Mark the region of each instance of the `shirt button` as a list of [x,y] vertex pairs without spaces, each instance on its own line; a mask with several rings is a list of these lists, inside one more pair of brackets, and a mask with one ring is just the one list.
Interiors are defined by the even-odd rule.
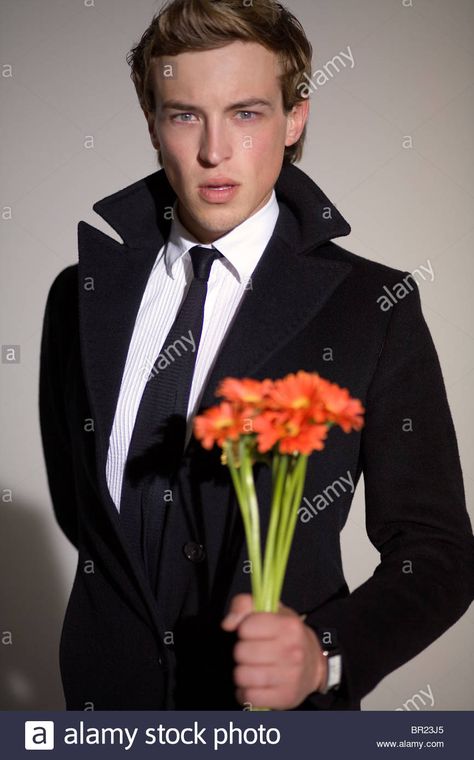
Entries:
[[187,559],[195,563],[198,563],[204,560],[206,553],[203,545],[192,541],[184,544],[183,551]]

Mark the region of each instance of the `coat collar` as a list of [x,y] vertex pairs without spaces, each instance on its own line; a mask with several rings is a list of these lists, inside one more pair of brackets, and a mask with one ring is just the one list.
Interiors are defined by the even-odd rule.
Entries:
[[[96,466],[100,497],[115,532],[129,556],[131,566],[138,578],[151,615],[160,631],[155,602],[140,568],[130,554],[123,535],[118,513],[109,493],[105,473],[108,445],[128,349],[141,299],[153,264],[170,231],[172,206],[176,198],[162,169],[95,203],[93,209],[115,229],[122,239],[120,243],[83,221],[78,224],[79,263],[78,270],[79,325],[82,365],[90,407],[95,423]],[[280,213],[272,237],[253,274],[252,280],[217,358],[203,392],[200,410],[217,402],[214,393],[219,380],[226,376],[258,376],[259,369],[269,357],[287,344],[313,318],[352,269],[350,263],[318,255],[317,248],[333,238],[349,234],[350,226],[316,184],[294,165],[284,165],[275,187]]]
[[[168,181],[164,170],[160,170],[95,203],[92,208],[114,228],[128,247],[135,248],[153,248],[159,250],[168,237],[171,225],[171,212],[176,196]],[[350,226],[324,193],[302,170],[291,164],[284,164],[275,186],[278,201],[286,206],[296,221],[297,240],[291,239],[287,240],[300,252],[304,252],[334,238],[347,235],[351,232]],[[282,224],[277,232],[288,239]]]
[[[95,412],[96,423],[103,436],[99,462],[104,465],[122,375],[136,317],[149,274],[159,251],[170,233],[173,205],[176,198],[164,171],[160,170],[95,203],[93,209],[118,232],[123,241],[123,245],[82,220],[78,226],[79,264],[79,313],[82,356],[86,382]],[[269,355],[287,341],[313,317],[352,268],[349,263],[317,255],[317,248],[333,238],[350,234],[350,226],[320,188],[300,168],[285,163],[275,186],[280,212],[273,234],[255,270],[239,311],[220,353],[202,396],[201,407],[215,403],[214,391],[220,377],[230,373],[239,376],[256,371]]]

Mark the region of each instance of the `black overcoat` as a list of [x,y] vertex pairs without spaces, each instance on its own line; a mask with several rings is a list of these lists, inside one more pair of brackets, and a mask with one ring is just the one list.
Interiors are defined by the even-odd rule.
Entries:
[[[360,433],[331,429],[325,449],[310,456],[304,495],[282,596],[283,603],[306,615],[306,623],[342,651],[344,676],[340,690],[326,696],[311,694],[298,709],[360,709],[360,700],[388,674],[429,645],[465,612],[473,596],[473,537],[467,512],[457,442],[436,350],[422,314],[418,289],[410,273],[359,257],[331,241],[350,232],[349,225],[317,185],[297,167],[285,164],[275,186],[280,213],[274,233],[253,275],[242,304],[214,364],[200,402],[202,410],[216,402],[213,391],[224,376],[274,378],[302,369],[316,372],[346,388],[366,406],[365,426]],[[193,437],[180,465],[178,507],[192,518],[171,537],[164,567],[171,591],[166,600],[156,600],[124,538],[119,514],[108,492],[105,475],[107,449],[125,361],[137,311],[153,262],[167,237],[175,196],[162,169],[95,203],[94,208],[120,235],[123,245],[82,220],[79,224],[79,262],[60,271],[49,291],[43,325],[39,393],[41,430],[52,504],[60,527],[78,550],[78,565],[61,633],[60,664],[67,709],[243,709],[234,699],[232,676],[234,634],[222,632],[218,625],[234,593],[251,590],[243,533],[228,474],[216,451],[205,452]],[[367,536],[381,555],[374,574],[350,594],[344,578],[339,535],[347,519],[355,484],[364,475]],[[256,475],[264,528],[268,518],[269,472],[261,465]],[[163,610],[177,620],[176,638],[166,628]],[[202,544],[205,553],[183,553],[183,544]],[[174,530],[165,513],[173,507],[161,508],[167,532]]]

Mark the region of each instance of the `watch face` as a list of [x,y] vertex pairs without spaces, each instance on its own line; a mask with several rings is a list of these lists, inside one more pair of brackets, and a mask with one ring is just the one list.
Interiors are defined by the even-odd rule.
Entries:
[[340,654],[333,652],[329,652],[327,657],[328,663],[328,676],[326,689],[329,690],[336,687],[340,684],[342,672],[342,658]]

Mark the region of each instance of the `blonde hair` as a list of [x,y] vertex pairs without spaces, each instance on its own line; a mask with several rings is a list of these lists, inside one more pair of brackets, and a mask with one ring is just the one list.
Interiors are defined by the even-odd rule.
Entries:
[[[297,88],[304,74],[311,78],[312,47],[300,23],[292,13],[275,0],[170,0],[154,17],[138,43],[128,53],[126,59],[131,68],[131,75],[141,107],[145,113],[153,112],[156,106],[153,87],[150,83],[150,73],[154,59],[160,56],[173,56],[186,51],[208,50],[218,48],[237,40],[257,42],[277,54],[281,68],[280,79],[284,112],[289,113],[295,104],[305,99]],[[285,148],[284,160],[291,163],[300,160],[306,135],[306,125],[299,139],[294,145]]]

